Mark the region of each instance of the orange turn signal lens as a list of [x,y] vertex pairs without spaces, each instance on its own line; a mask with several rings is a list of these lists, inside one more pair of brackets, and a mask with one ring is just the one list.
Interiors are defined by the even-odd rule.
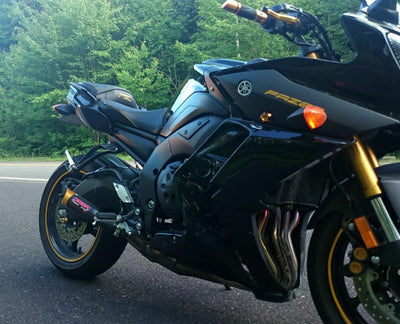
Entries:
[[365,216],[354,219],[354,222],[358,230],[367,249],[369,249],[374,248],[378,246],[378,243],[372,230],[366,218],[364,217]]
[[311,105],[309,105],[304,108],[303,113],[304,118],[307,124],[310,129],[315,129],[320,127],[326,122],[327,118],[327,116],[324,109],[320,107]]

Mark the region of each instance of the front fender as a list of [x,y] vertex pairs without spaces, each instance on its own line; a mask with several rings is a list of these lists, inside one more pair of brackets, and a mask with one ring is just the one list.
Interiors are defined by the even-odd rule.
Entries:
[[342,189],[337,187],[329,193],[314,213],[308,225],[308,229],[312,229],[316,227],[319,222],[324,218],[334,214],[348,215],[354,211],[350,202],[349,199],[353,200],[357,200],[358,202],[365,201],[359,183],[354,177],[349,179],[344,183],[342,183]]
[[[365,198],[357,181],[354,177],[342,184],[345,193],[337,187],[325,198],[323,202],[318,208],[314,214],[307,228],[314,228],[319,221],[326,216],[335,212],[339,212],[342,214],[349,214],[352,210],[348,198],[362,202],[366,202]],[[386,207],[400,218],[400,163],[394,163],[392,164],[384,165],[377,168],[375,170],[379,180],[380,187],[383,193],[383,197]]]

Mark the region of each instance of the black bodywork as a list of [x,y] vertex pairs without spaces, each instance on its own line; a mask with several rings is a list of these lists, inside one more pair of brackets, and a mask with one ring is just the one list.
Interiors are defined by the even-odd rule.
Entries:
[[[144,227],[140,236],[127,239],[147,257],[181,274],[194,276],[251,290],[260,299],[283,301],[293,298],[300,284],[300,279],[290,288],[284,287],[278,281],[266,259],[258,230],[259,215],[267,210],[273,213],[298,211],[300,215],[300,224],[293,231],[292,238],[296,257],[302,262],[304,250],[304,237],[310,214],[321,205],[332,188],[332,172],[341,180],[349,176],[342,151],[353,142],[353,135],[360,136],[382,155],[399,148],[399,86],[400,30],[368,20],[362,15],[346,14],[342,21],[356,55],[351,62],[343,63],[305,58],[291,58],[245,62],[226,60],[209,60],[195,67],[201,75],[200,81],[191,81],[191,87],[182,92],[172,110],[147,111],[105,98],[97,98],[96,89],[87,92],[91,84],[73,85],[75,92],[71,94],[70,101],[79,103],[75,108],[77,114],[85,124],[94,129],[108,134],[114,146],[127,152],[142,166],[137,187],[139,198],[135,206],[143,220]],[[378,171],[389,202],[395,201],[400,183],[397,166]],[[327,115],[326,124],[314,130],[310,130],[303,118],[303,110],[306,105],[313,105],[323,108]],[[251,90],[244,94],[237,90],[243,80],[251,84]],[[396,203],[391,206],[400,217],[400,205]],[[262,114],[270,114],[268,120],[261,119]],[[318,212],[319,218],[324,212]]]

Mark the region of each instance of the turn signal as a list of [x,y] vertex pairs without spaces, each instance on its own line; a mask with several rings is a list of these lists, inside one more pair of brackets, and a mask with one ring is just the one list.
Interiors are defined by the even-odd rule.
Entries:
[[354,219],[355,224],[358,230],[367,249],[369,249],[374,248],[378,246],[378,243],[373,232],[372,232],[371,228],[368,223],[368,222],[364,216]]
[[303,113],[304,118],[307,124],[310,129],[315,129],[320,127],[326,122],[327,118],[327,116],[324,109],[320,107],[311,105],[309,105],[304,108]]

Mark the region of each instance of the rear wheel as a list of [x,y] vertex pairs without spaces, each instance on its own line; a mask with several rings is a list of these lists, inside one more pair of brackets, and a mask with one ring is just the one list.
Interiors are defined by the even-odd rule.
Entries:
[[[394,268],[373,263],[369,254],[364,261],[355,260],[356,252],[368,253],[360,241],[351,243],[347,234],[342,225],[342,214],[332,214],[319,223],[314,231],[310,244],[308,263],[308,275],[310,288],[314,302],[321,317],[325,323],[400,323],[400,270]],[[354,275],[350,269],[352,267],[353,272],[357,272],[357,264],[353,264],[354,260],[362,265],[360,274]]]
[[39,227],[42,244],[47,255],[51,262],[60,270],[68,275],[78,279],[87,279],[93,277],[102,273],[109,269],[120,257],[126,246],[127,241],[114,237],[110,230],[81,221],[73,221],[69,220],[66,210],[61,203],[63,196],[63,184],[68,183],[68,187],[72,189],[80,183],[84,173],[75,171],[68,173],[65,162],[55,171],[49,180],[45,188],[41,201],[39,213]]

